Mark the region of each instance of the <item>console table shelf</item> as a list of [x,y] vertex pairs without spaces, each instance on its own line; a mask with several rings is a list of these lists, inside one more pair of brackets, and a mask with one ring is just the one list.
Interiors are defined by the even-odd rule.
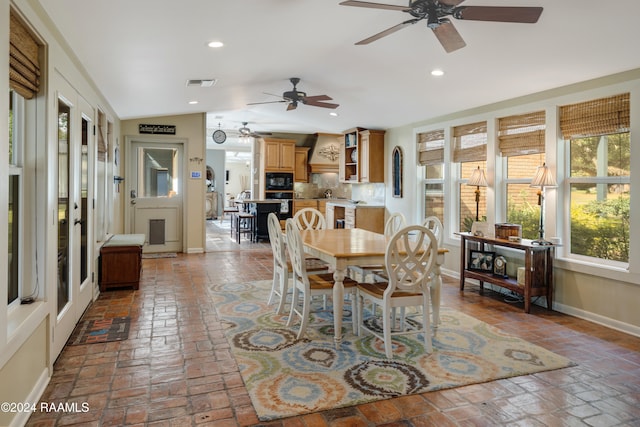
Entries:
[[[553,287],[553,251],[557,245],[533,245],[530,240],[523,239],[519,242],[512,242],[508,240],[477,236],[467,233],[456,233],[461,237],[460,264],[460,290],[464,292],[465,279],[469,278],[478,280],[480,284],[480,295],[484,293],[484,281],[506,289],[524,297],[524,312],[530,313],[531,297],[540,296],[545,296],[548,310],[552,310]],[[481,251],[490,250],[494,251],[500,248],[507,248],[523,252],[525,272],[524,284],[520,285],[515,278],[497,276],[489,272],[470,270],[468,266],[468,242],[477,242]]]

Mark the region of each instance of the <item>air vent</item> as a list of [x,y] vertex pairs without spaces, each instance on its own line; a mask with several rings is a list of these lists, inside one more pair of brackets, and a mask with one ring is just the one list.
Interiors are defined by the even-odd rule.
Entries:
[[191,80],[187,80],[186,85],[188,87],[211,87],[216,83],[216,79],[189,79]]

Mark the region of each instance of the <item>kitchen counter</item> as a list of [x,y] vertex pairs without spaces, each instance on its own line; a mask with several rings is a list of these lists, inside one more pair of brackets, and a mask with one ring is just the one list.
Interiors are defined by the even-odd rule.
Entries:
[[331,205],[343,207],[357,207],[358,209],[363,208],[380,208],[385,206],[382,204],[357,203],[349,200],[335,199],[327,199],[327,205]]

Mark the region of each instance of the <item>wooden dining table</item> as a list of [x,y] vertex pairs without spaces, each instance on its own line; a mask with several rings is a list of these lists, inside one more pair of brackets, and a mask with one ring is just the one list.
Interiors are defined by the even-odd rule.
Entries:
[[[384,265],[385,255],[388,239],[385,235],[358,228],[351,229],[340,229],[306,230],[300,232],[306,253],[327,262],[333,269],[334,284],[333,289],[334,340],[337,347],[342,343],[342,332],[344,297],[344,279],[347,273],[347,266]],[[440,267],[444,261],[444,254],[449,250],[439,248],[430,289],[433,324],[436,328],[439,322],[440,300],[440,292],[442,283]]]

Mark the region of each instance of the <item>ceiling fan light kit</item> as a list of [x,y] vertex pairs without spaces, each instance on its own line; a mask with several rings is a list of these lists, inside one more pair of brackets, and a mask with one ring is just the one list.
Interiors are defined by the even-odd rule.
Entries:
[[384,4],[355,0],[345,0],[339,5],[398,11],[408,13],[414,18],[396,25],[354,44],[360,45],[368,44],[408,26],[426,19],[427,27],[433,31],[436,37],[447,53],[460,49],[467,45],[448,17],[460,20],[467,20],[501,22],[522,23],[536,23],[542,13],[543,7],[524,7],[476,6],[457,6],[465,0],[410,0],[409,6],[401,6]]

